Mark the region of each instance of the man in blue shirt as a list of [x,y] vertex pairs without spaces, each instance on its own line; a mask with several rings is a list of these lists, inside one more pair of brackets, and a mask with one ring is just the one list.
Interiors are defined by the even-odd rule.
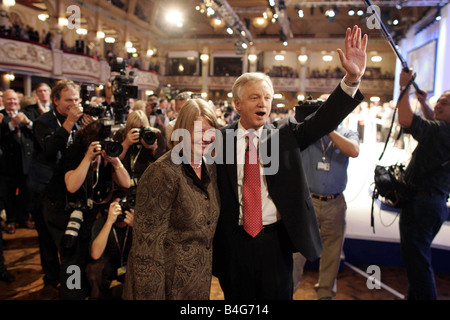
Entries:
[[[318,283],[314,286],[319,300],[332,299],[336,294],[336,278],[339,266],[345,231],[346,202],[343,193],[347,184],[347,170],[349,162],[349,157],[357,157],[359,153],[359,134],[339,125],[337,129],[324,136],[301,152],[304,160],[304,167],[312,198],[316,215],[319,225],[323,246],[323,250],[320,258],[319,275]],[[296,263],[301,259],[294,257]]]

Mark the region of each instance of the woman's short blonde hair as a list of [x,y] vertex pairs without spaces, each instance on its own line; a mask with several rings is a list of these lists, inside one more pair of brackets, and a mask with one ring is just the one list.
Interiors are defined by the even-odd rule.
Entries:
[[[194,122],[200,117],[204,118],[216,129],[220,128],[216,115],[213,109],[205,100],[201,99],[190,99],[186,101],[177,118],[173,131],[174,132],[178,129],[184,129],[188,131],[192,136],[194,128]],[[182,141],[179,140],[177,141],[168,141],[169,146],[172,148],[176,145]]]

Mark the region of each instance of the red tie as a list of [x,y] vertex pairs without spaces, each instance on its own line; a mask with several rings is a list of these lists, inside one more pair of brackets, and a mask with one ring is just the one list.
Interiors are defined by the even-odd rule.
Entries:
[[243,184],[243,200],[244,222],[244,229],[250,236],[254,237],[263,229],[262,218],[261,184],[260,181],[260,173],[257,149],[253,143],[254,133],[247,134],[248,143],[248,147],[245,153],[244,175]]

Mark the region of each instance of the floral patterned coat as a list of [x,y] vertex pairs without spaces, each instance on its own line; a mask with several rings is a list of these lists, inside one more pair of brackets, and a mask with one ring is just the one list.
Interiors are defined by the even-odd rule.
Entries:
[[215,165],[202,164],[202,180],[198,179],[190,165],[173,163],[169,151],[148,167],[141,177],[138,185],[133,226],[133,241],[131,251],[129,255],[123,293],[123,299],[159,299],[178,300],[209,299],[212,269],[212,242],[219,214],[220,209],[216,170]]

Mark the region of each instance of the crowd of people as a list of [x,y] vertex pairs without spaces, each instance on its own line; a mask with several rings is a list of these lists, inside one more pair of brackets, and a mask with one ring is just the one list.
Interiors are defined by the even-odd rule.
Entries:
[[[110,83],[105,84],[104,96],[93,96],[88,103],[80,100],[80,85],[70,80],[60,80],[51,87],[45,84],[38,85],[34,102],[10,89],[3,91],[3,106],[0,112],[1,182],[0,207],[6,211],[5,232],[14,234],[17,227],[36,228],[39,241],[44,287],[41,293],[43,299],[209,299],[212,274],[218,278],[226,299],[292,300],[296,270],[303,267],[293,253],[312,261],[320,257],[322,261],[317,288],[318,299],[332,299],[336,292],[337,267],[344,236],[346,203],[342,193],[345,188],[348,159],[359,155],[358,131],[338,127],[365,98],[358,89],[366,68],[366,37],[357,26],[346,31],[345,50],[338,49],[344,75],[340,83],[313,115],[302,118],[284,117],[273,122],[270,117],[274,90],[270,77],[262,73],[243,73],[235,82],[232,89],[234,107],[214,104],[182,92],[171,100],[153,95],[145,101],[129,99],[127,108],[116,109]],[[449,193],[450,175],[445,155],[450,154],[450,96],[447,91],[439,100],[430,121],[413,115],[404,100],[399,109],[399,123],[426,144],[424,150],[419,141],[413,166],[407,169],[413,183],[422,186],[411,191],[421,195],[421,202],[412,203],[401,216],[402,252],[407,270],[411,299],[436,298],[429,254],[431,242],[445,219],[444,206]],[[436,154],[437,175],[425,184],[417,181],[416,170],[424,171],[424,152]],[[423,203],[432,204],[439,219],[429,225],[417,217],[428,214],[422,207]],[[0,280],[15,281],[6,268],[0,250]],[[119,290],[110,290],[113,279],[123,283]],[[119,112],[125,112],[123,124],[115,121]],[[428,135],[433,135],[438,144],[429,145]],[[401,86],[408,85],[408,78],[402,74]],[[339,216],[330,223],[330,212]],[[101,113],[86,111],[101,108]]]

